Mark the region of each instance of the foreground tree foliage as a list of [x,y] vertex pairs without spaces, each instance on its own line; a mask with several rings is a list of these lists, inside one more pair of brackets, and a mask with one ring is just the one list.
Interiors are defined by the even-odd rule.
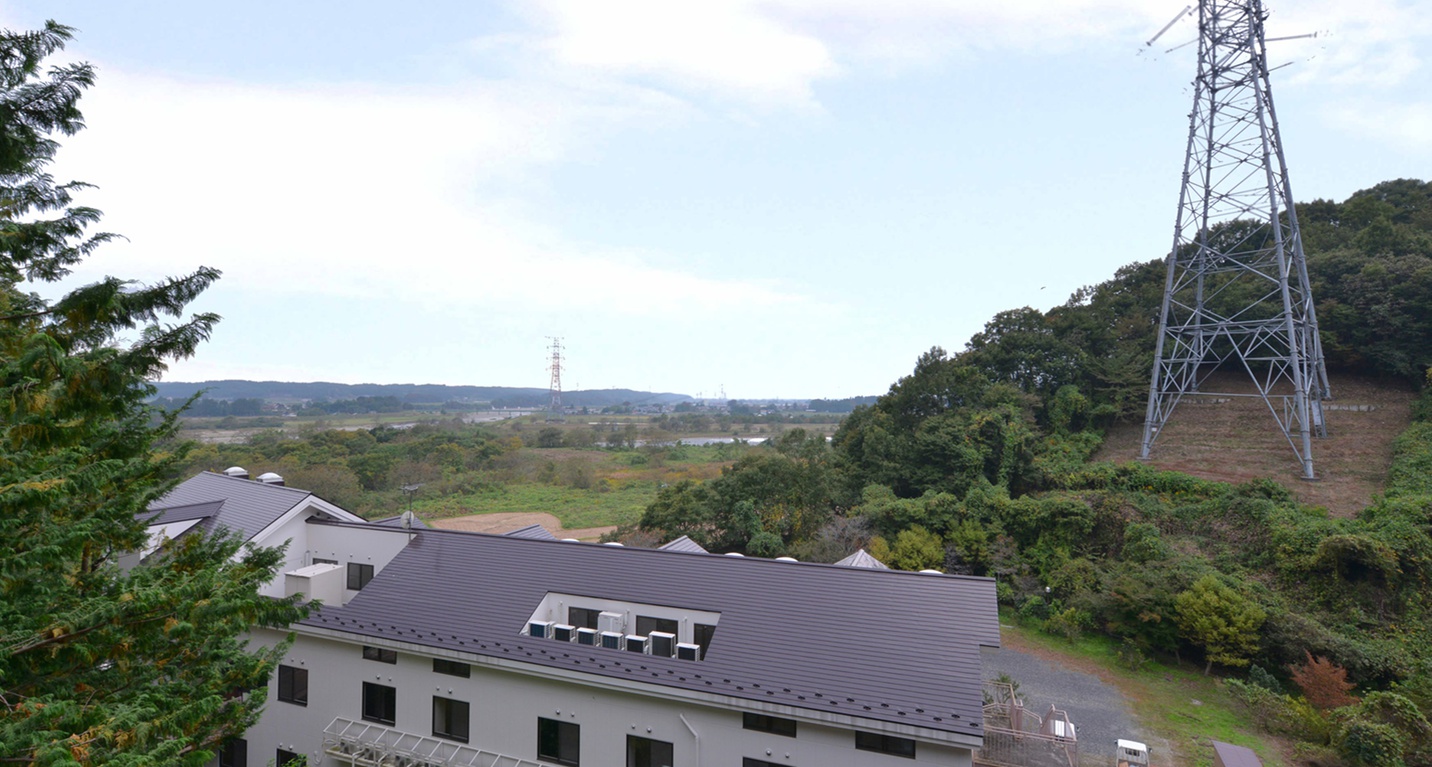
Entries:
[[283,625],[301,616],[298,605],[258,597],[257,587],[271,578],[281,558],[277,550],[242,550],[235,538],[188,536],[157,551],[146,564],[125,575],[115,564],[117,555],[146,548],[146,524],[136,515],[171,486],[164,478],[181,453],[156,453],[155,444],[174,433],[173,417],[157,420],[143,402],[168,361],[191,355],[218,318],[204,313],[184,319],[184,308],[219,275],[207,268],[148,287],[110,277],[49,301],[25,289],[36,282],[56,282],[111,235],[87,233],[100,212],[72,204],[79,182],[57,184],[45,171],[58,147],[55,135],[70,135],[84,126],[76,102],[95,77],[87,63],[42,68],[44,60],[71,39],[71,29],[50,22],[41,32],[0,32],[0,552],[0,764],[203,764],[223,739],[241,733],[256,717],[278,650],[249,651],[241,638],[252,624]]

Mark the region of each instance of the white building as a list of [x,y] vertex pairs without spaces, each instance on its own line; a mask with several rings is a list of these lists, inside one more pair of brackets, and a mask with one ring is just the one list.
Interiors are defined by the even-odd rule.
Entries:
[[[296,638],[272,682],[264,715],[242,738],[226,746],[220,765],[264,765],[302,756],[311,765],[649,765],[710,766],[969,765],[983,738],[979,647],[999,645],[994,583],[991,579],[713,555],[685,546],[661,550],[401,527],[397,524],[356,522],[313,502],[288,525],[290,568],[269,589],[324,597],[324,605],[291,629]],[[230,487],[251,502],[253,490],[299,492],[206,473],[181,485],[174,494],[193,505],[196,480],[210,492]],[[277,643],[283,633],[256,629],[255,642]]]

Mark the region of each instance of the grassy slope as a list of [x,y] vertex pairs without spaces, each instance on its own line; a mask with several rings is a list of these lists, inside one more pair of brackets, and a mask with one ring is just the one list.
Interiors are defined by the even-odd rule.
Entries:
[[[1215,404],[1181,404],[1156,446],[1151,463],[1157,468],[1183,472],[1200,478],[1237,483],[1262,476],[1286,486],[1303,503],[1326,507],[1333,516],[1351,517],[1370,504],[1373,495],[1382,491],[1391,462],[1393,441],[1410,424],[1410,407],[1416,396],[1404,383],[1335,375],[1330,382],[1335,398],[1326,414],[1329,437],[1313,441],[1314,468],[1319,478],[1317,482],[1300,482],[1301,471],[1290,449],[1261,400],[1241,399]],[[1136,459],[1143,429],[1141,424],[1123,424],[1110,430],[1104,445],[1092,460],[1124,461]],[[1218,383],[1217,391],[1251,391],[1246,379],[1231,378]],[[1358,405],[1372,406],[1371,410],[1342,409]]]

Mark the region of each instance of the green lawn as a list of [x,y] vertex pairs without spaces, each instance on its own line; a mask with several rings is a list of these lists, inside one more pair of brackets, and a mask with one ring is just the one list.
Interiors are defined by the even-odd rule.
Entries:
[[1169,742],[1179,754],[1154,753],[1152,762],[1160,767],[1208,767],[1213,763],[1210,739],[1245,746],[1257,752],[1266,767],[1288,767],[1274,739],[1253,726],[1240,704],[1226,693],[1217,676],[1203,676],[1201,667],[1164,665],[1151,660],[1141,671],[1133,671],[1120,662],[1116,652],[1118,644],[1107,637],[1086,635],[1073,642],[1049,635],[1021,620],[1013,610],[1001,608],[1002,634],[1007,645],[1028,645],[1069,659],[1075,669],[1092,673],[1122,691],[1137,721]]
[[425,520],[475,514],[510,512],[545,512],[556,516],[567,529],[629,524],[638,522],[646,506],[656,497],[657,489],[655,483],[629,482],[605,491],[535,483],[508,484],[492,490],[417,503],[414,510]]

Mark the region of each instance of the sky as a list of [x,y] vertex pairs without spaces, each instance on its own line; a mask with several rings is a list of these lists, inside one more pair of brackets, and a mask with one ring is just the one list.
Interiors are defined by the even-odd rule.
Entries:
[[[1144,45],[1187,0],[577,0],[380,2],[261,0],[233,3],[0,0],[0,23],[31,29],[50,17],[79,31],[63,57],[96,64],[100,79],[80,102],[89,128],[64,142],[53,175],[96,184],[80,201],[104,211],[103,230],[124,234],[74,273],[73,285],[110,274],[147,283],[209,265],[225,276],[190,307],[225,318],[195,357],[172,364],[166,381],[239,379],[547,387],[550,338],[562,339],[564,389],[626,388],[726,398],[833,398],[883,393],[933,345],[955,352],[997,312],[1029,305],[1045,311],[1128,263],[1160,258],[1171,244],[1196,54],[1196,24],[1185,18],[1152,46]],[[1269,36],[1318,35],[1272,44],[1273,91],[1296,199],[1339,199],[1389,178],[1432,178],[1432,4],[1421,0],[1272,0]]]

